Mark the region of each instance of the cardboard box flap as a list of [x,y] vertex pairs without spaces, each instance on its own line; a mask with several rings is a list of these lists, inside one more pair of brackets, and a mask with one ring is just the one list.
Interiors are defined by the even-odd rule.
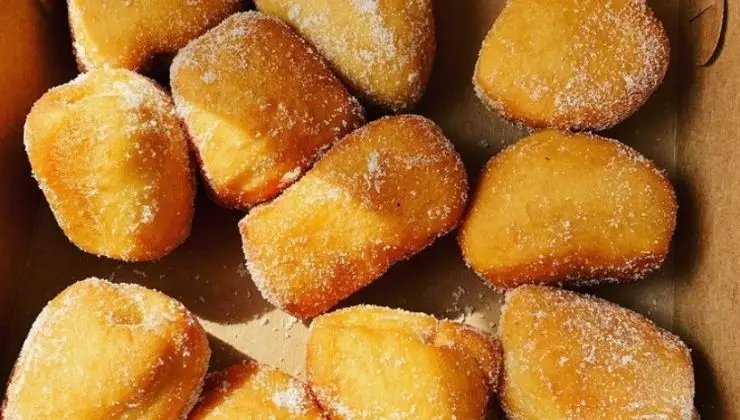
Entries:
[[680,195],[679,230],[675,240],[677,265],[676,288],[676,331],[692,346],[697,378],[697,404],[704,419],[740,419],[740,376],[736,368],[740,362],[740,285],[736,277],[740,267],[740,161],[738,142],[740,134],[740,84],[737,79],[740,68],[740,10],[728,7],[726,17],[726,31],[721,51],[708,67],[694,68],[687,57],[681,67],[680,100],[677,147],[678,169],[677,180]]
[[681,12],[681,22],[684,27],[686,44],[685,49],[690,52],[695,65],[701,66],[709,64],[719,51],[725,26],[726,0],[692,0],[684,2]]

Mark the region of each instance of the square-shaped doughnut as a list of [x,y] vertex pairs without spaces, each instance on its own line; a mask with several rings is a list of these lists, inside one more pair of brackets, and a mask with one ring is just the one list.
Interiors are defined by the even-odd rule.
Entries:
[[197,320],[182,304],[160,293],[137,285],[117,284],[92,278],[74,284],[53,299],[40,313],[29,333],[11,376],[3,409],[3,417],[7,420],[38,419],[72,419],[79,420],[124,419],[151,420],[184,418],[197,401],[207,369],[210,353],[206,333]]
[[589,134],[575,134],[553,130],[546,130],[520,140],[491,159],[486,165],[459,234],[459,241],[464,258],[470,267],[497,289],[505,289],[528,283],[558,283],[562,282],[589,283],[636,280],[659,267],[666,258],[676,223],[677,204],[673,188],[662,172],[636,151],[617,141]]
[[643,104],[663,80],[669,61],[669,42],[664,28],[644,0],[509,0],[481,46],[474,78],[475,89],[482,101],[494,110],[508,118],[535,127],[554,127],[577,130],[601,130],[612,126],[627,118]]
[[456,226],[462,215],[467,197],[467,182],[465,170],[459,156],[437,125],[423,117],[406,115],[377,120],[348,135],[326,154],[305,176],[272,202],[255,208],[239,223],[248,270],[266,300],[291,314],[303,318],[310,318],[327,310],[354,292],[378,278],[393,264],[413,255]]
[[297,179],[334,142],[361,125],[363,121],[362,110],[358,102],[350,95],[321,58],[298,34],[276,18],[256,12],[236,13],[181,50],[174,60],[171,70],[171,85],[176,106],[186,125],[199,159],[203,176],[215,201],[224,206],[245,209],[273,197]]
[[373,105],[396,112],[410,108],[421,98],[432,70],[436,46],[434,19],[431,0],[359,0],[347,1],[325,0],[255,0],[256,5],[260,11],[276,16],[287,22],[316,47],[353,91]]
[[501,401],[509,418],[521,420],[610,419],[660,419],[693,420],[694,377],[689,349],[679,338],[655,325],[641,315],[606,301],[563,290],[539,286],[523,286],[507,293],[499,325],[499,332],[504,352],[504,371],[501,387]]
[[157,54],[174,54],[191,40],[197,37],[229,15],[243,8],[243,0],[68,0],[69,19],[74,41],[74,50],[81,70],[89,70],[101,68],[123,68],[131,70],[143,70]]
[[308,339],[306,368],[310,387],[331,418],[363,420],[388,419],[412,419],[416,420],[455,419],[484,420],[490,395],[496,387],[501,360],[499,345],[494,339],[471,327],[449,321],[440,321],[428,315],[372,306],[356,306],[320,316],[312,322]]
[[188,418],[190,420],[230,420],[239,419],[262,420],[324,420],[325,416],[305,385],[287,374],[269,366],[250,361],[208,375],[203,392],[199,398],[198,403]]

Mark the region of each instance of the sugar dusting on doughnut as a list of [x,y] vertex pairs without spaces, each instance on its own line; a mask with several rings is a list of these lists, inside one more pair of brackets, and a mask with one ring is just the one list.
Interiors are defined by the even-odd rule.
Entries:
[[496,288],[504,289],[525,283],[552,283],[565,282],[583,284],[637,280],[660,267],[666,257],[676,222],[676,200],[674,191],[664,173],[636,151],[617,141],[588,134],[576,134],[547,130],[521,140],[491,159],[484,171],[459,237],[466,263]]
[[503,345],[505,371],[502,387],[502,402],[509,416],[522,420],[552,417],[556,413],[563,419],[602,418],[606,416],[622,418],[666,418],[690,420],[693,414],[694,380],[689,350],[679,338],[655,325],[636,313],[603,300],[558,289],[538,286],[525,286],[507,293],[499,330]]
[[242,0],[161,0],[154,2],[150,1],[116,0],[70,0],[68,4],[70,26],[74,40],[73,47],[80,69],[86,71],[102,68],[123,68],[131,70],[142,70],[151,64],[151,59],[158,54],[173,54],[191,40],[204,32],[232,13],[244,8]]
[[253,209],[240,224],[248,269],[266,299],[296,316],[309,317],[319,314],[383,274],[391,265],[416,253],[456,226],[462,214],[467,195],[467,181],[461,160],[439,128],[429,120],[415,116],[400,116],[378,120],[352,133],[339,143],[300,180],[271,203]]
[[[537,127],[554,127],[579,130],[601,130],[621,122],[642,105],[662,81],[669,63],[669,45],[665,30],[644,0],[590,0],[583,2],[568,0],[512,0],[506,7],[483,43],[474,79],[476,91],[481,100],[493,110],[509,119]],[[549,29],[521,31],[521,27],[533,26]]]
[[24,344],[12,375],[4,408],[6,418],[108,418],[112,416],[142,416],[184,418],[197,399],[207,368],[210,353],[205,332],[196,319],[182,304],[157,292],[136,285],[116,284],[94,278],[73,284],[48,304],[35,321]]
[[396,111],[408,108],[420,99],[430,74],[435,51],[434,24],[431,0],[413,0],[401,2],[384,2],[376,0],[353,0],[345,2],[315,2],[307,0],[259,0],[255,2],[260,10],[277,16],[289,23],[311,42],[331,63],[334,68],[353,89],[375,104]]
[[381,307],[362,305],[339,310],[315,319],[311,326],[308,345],[307,374],[309,382],[319,401],[331,416],[352,419],[396,418],[401,419],[434,418],[482,418],[490,393],[496,386],[500,364],[500,354],[496,340],[470,327],[450,321],[440,321],[428,315]]
[[253,361],[247,361],[221,371],[210,374],[198,403],[189,418],[193,420],[209,420],[238,418],[259,418],[303,420],[321,420],[326,419],[322,411],[314,400],[306,385],[287,374],[270,366]]
[[24,130],[24,142],[34,175],[64,233],[78,247],[88,252],[126,261],[154,260],[167,254],[184,241],[190,232],[195,189],[186,136],[177,116],[171,98],[153,81],[127,70],[98,70],[81,75],[70,82],[52,89],[36,102],[27,119]]
[[273,197],[297,179],[336,141],[363,123],[363,111],[357,100],[348,93],[323,60],[302,38],[286,25],[275,18],[258,12],[246,12],[233,15],[179,52],[171,68],[171,80],[176,106],[188,129],[200,161],[202,171],[214,198],[224,206],[246,209]]

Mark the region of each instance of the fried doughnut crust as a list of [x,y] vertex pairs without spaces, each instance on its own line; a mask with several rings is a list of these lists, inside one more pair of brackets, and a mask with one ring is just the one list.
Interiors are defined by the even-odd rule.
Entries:
[[505,117],[535,127],[554,127],[577,130],[601,130],[616,125],[637,110],[662,82],[669,63],[669,42],[664,28],[644,0],[510,0],[494,24],[483,43],[475,71],[474,82],[478,95],[485,104]]
[[374,105],[396,112],[408,109],[421,99],[432,69],[436,46],[432,0],[343,1],[329,0],[255,0],[257,8],[261,11],[278,17],[287,22],[317,48],[354,92]]
[[233,15],[179,52],[171,69],[171,84],[178,113],[183,117],[200,160],[203,175],[215,200],[226,207],[245,209],[274,196],[301,176],[325,149],[363,123],[363,112],[358,102],[350,95],[324,62],[301,37],[275,18],[254,11]]
[[528,283],[550,283],[568,281],[576,283],[592,283],[637,280],[659,267],[667,255],[676,221],[677,204],[672,186],[662,173],[649,161],[632,149],[614,140],[588,134],[577,134],[548,130],[533,135],[519,141],[491,159],[484,170],[459,235],[459,242],[465,259],[469,266],[498,289],[505,289]]
[[110,419],[182,419],[196,402],[207,370],[210,352],[205,332],[194,316],[180,303],[160,293],[137,285],[117,284],[92,278],[75,283],[49,302],[36,319],[23,346],[9,383],[3,413],[5,420],[36,419],[66,419],[87,420]]
[[306,386],[289,375],[269,366],[250,361],[234,366],[222,371],[208,375],[203,393],[188,419],[193,420],[228,420],[246,418],[253,420],[321,420],[326,419],[321,410],[313,399]]
[[71,82],[50,90],[34,106],[26,120],[24,138],[26,149],[34,174],[60,226],[70,241],[86,252],[126,261],[154,260],[170,252],[189,236],[193,212],[195,189],[186,135],[175,113],[171,98],[155,83],[135,73],[125,70],[97,70],[80,76]]
[[372,306],[355,306],[318,317],[311,324],[307,350],[307,374],[310,387],[331,418],[338,419],[471,419],[484,419],[489,396],[496,387],[501,360],[499,345],[494,339],[471,327],[449,321],[440,321],[428,315]]
[[679,338],[661,329],[639,314],[603,300],[567,291],[539,286],[524,286],[507,293],[499,327],[504,353],[504,372],[501,389],[501,400],[509,418],[519,420],[603,419],[637,419],[660,418],[689,420],[693,418],[694,380],[690,351]]
[[378,120],[348,135],[326,154],[305,176],[272,202],[255,208],[239,223],[248,270],[266,300],[291,314],[304,319],[318,315],[379,277],[393,264],[413,255],[456,226],[462,215],[467,196],[467,179],[461,160],[437,125],[420,116],[397,116]]
[[74,41],[74,49],[80,69],[84,71],[102,68],[123,68],[131,70],[143,70],[157,54],[174,54],[191,40],[197,37],[229,15],[244,8],[243,0],[235,0],[68,0],[69,19]]

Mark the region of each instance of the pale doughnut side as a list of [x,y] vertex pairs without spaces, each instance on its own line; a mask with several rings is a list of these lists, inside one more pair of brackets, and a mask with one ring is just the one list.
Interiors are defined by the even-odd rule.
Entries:
[[576,130],[602,130],[613,126],[627,118],[641,106],[662,82],[668,68],[670,49],[665,29],[644,0],[511,0],[505,7],[482,44],[473,80],[477,94],[488,107],[507,118],[536,128],[553,127]]
[[171,69],[171,84],[178,113],[184,120],[200,163],[203,176],[215,201],[226,207],[245,209],[272,198],[295,181],[334,143],[363,123],[363,110],[357,101],[348,93],[323,60],[297,33],[275,18],[256,12],[246,12],[233,15],[179,52]]
[[462,215],[467,197],[467,180],[461,160],[441,131],[433,122],[419,116],[400,116],[381,119],[350,134],[332,149],[300,180],[272,202],[253,209],[240,223],[247,266],[253,279],[267,300],[292,314],[305,319],[318,315],[380,276],[392,265],[415,254],[457,225]]
[[73,45],[78,64],[81,70],[86,71],[104,68],[121,68],[138,71],[145,69],[156,55],[174,54],[191,40],[197,37],[229,15],[244,8],[242,0],[149,0],[130,2],[111,0],[68,0],[68,6],[70,27],[74,41]]
[[501,354],[496,340],[473,328],[449,321],[439,321],[432,316],[387,308],[362,305],[339,310],[316,318],[311,324],[307,354],[307,372],[309,384],[320,402],[332,418],[359,419],[394,418],[428,420],[440,418],[484,419],[489,398],[495,387],[501,362]]
[[405,111],[418,102],[424,92],[431,73],[436,49],[435,26],[431,0],[344,1],[322,0],[256,0],[257,9],[286,21],[316,47],[353,91],[372,104],[394,112]]

